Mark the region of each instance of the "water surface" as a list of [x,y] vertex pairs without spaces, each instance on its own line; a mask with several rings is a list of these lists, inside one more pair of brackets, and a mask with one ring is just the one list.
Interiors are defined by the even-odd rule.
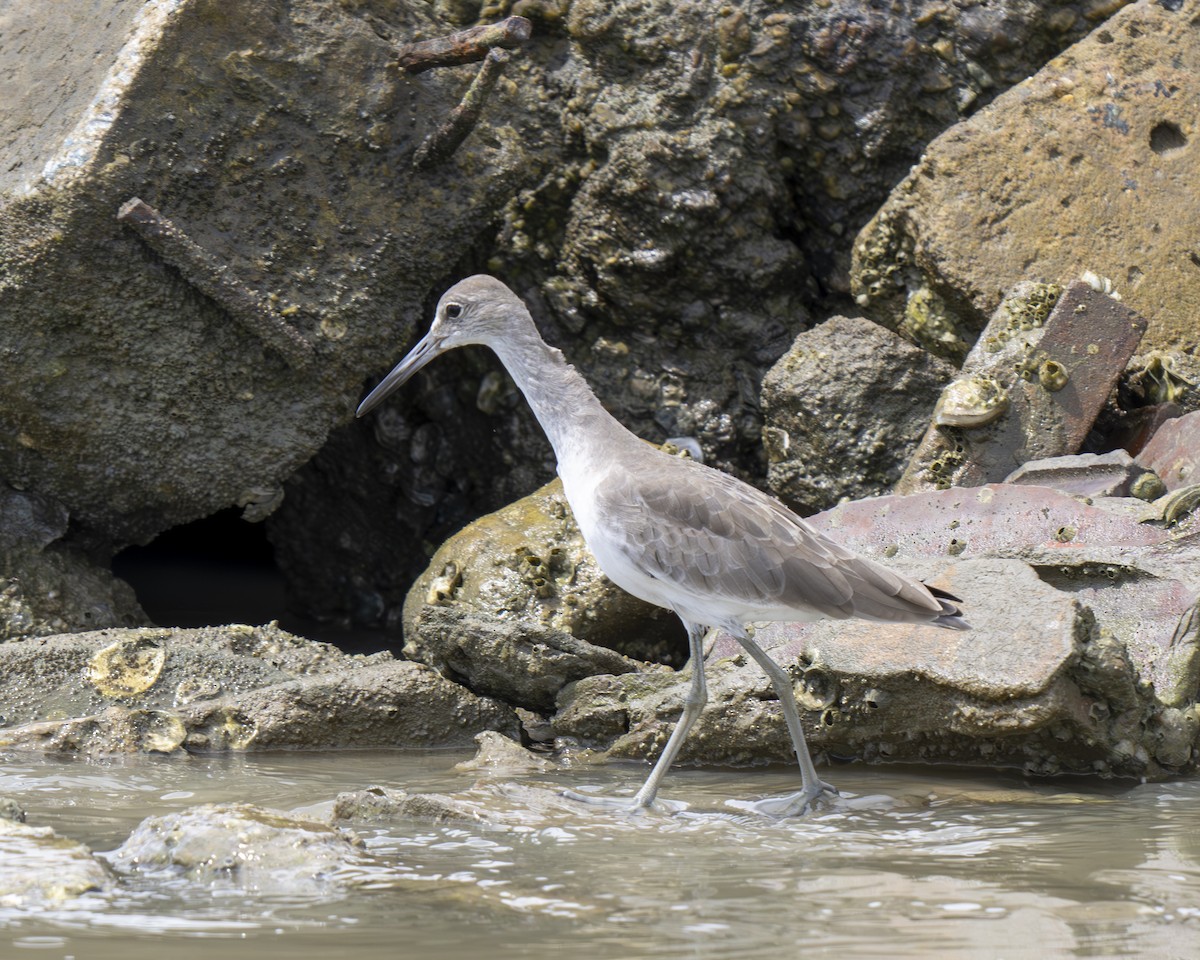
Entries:
[[348,885],[311,883],[261,890],[230,883],[197,884],[180,877],[123,876],[113,893],[89,895],[47,911],[0,904],[0,956],[148,959],[319,957],[501,960],[511,957],[652,958],[897,958],[1200,957],[1200,781],[1126,787],[1081,781],[1029,782],[1014,774],[967,775],[939,770],[852,766],[822,770],[845,794],[836,808],[799,820],[778,822],[744,814],[724,802],[795,789],[791,770],[672,770],[665,794],[689,805],[683,813],[632,816],[559,798],[559,788],[589,786],[632,792],[646,772],[640,765],[586,767],[513,777],[455,770],[470,753],[353,752],[79,763],[0,755],[0,795],[17,799],[34,825],[46,825],[101,852],[116,849],[143,818],[214,801],[243,801],[326,816],[335,794],[377,783],[417,791],[462,792],[496,810],[503,824],[400,822],[350,825],[366,844]]

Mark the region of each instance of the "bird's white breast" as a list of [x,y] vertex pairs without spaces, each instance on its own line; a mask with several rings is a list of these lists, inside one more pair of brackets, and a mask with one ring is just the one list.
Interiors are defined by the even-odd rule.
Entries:
[[674,611],[690,621],[707,625],[718,625],[747,622],[761,617],[752,607],[734,609],[740,605],[730,603],[729,598],[713,594],[698,594],[684,586],[653,575],[637,563],[624,541],[629,532],[599,513],[595,492],[606,476],[606,470],[563,470],[561,463],[559,471],[569,503],[585,541],[603,573],[620,588],[646,602]]

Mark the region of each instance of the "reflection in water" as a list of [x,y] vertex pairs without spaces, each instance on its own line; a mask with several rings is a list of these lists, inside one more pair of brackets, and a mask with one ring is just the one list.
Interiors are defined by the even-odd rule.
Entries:
[[[325,884],[255,890],[233,882],[199,884],[180,875],[123,873],[108,890],[36,908],[0,899],[0,955],[112,958],[254,956],[486,958],[572,956],[591,958],[911,957],[1018,958],[1200,955],[1200,782],[1120,787],[1068,781],[1026,783],[1014,775],[968,776],[936,771],[854,766],[839,770],[838,785],[863,792],[807,819],[775,822],[744,813],[724,801],[731,794],[783,792],[792,787],[790,771],[682,770],[672,782],[671,797],[689,804],[682,813],[629,815],[573,803],[558,792],[582,779],[578,769],[495,779],[454,770],[462,754],[345,753],[126,762],[107,764],[0,758],[0,793],[21,803],[32,826],[47,826],[100,852],[117,849],[141,819],[211,802],[240,801],[327,817],[335,794],[377,783],[418,792],[455,792],[475,802],[489,822],[352,824],[365,846]],[[586,769],[587,783],[634,787],[645,771],[635,765]]]

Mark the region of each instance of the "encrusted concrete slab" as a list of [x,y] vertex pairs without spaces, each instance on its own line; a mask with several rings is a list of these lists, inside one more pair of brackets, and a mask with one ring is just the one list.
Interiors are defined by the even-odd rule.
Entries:
[[1200,482],[1200,410],[1165,421],[1156,431],[1137,457],[1137,462],[1158,474],[1168,490],[1174,490]]
[[[960,375],[943,391],[930,426],[895,489],[899,493],[932,487],[973,486],[1001,480],[1024,462],[1077,453],[1138,345],[1146,323],[1121,303],[1081,281],[1075,281],[1059,297],[1054,285],[1023,284],[999,307],[963,365]],[[1043,310],[1057,297],[1048,317]]]
[[1045,487],[990,484],[979,487],[930,491],[908,497],[894,496],[840,504],[808,521],[848,546],[880,559],[918,557],[934,558],[1007,556],[1035,563],[1072,564],[1086,556],[1088,563],[1118,562],[1125,552],[1164,543],[1171,538],[1167,530],[1084,502],[1062,492]]
[[1093,497],[1126,496],[1134,480],[1145,471],[1137,466],[1131,456],[1123,450],[1117,450],[1104,454],[1080,454],[1036,460],[1023,464],[1006,477],[1004,483],[1050,487],[1075,496]]
[[[384,350],[400,350],[435,278],[446,275],[522,184],[533,184],[558,142],[544,133],[537,80],[502,85],[475,135],[435,170],[410,171],[412,152],[458,103],[475,67],[452,67],[413,77],[389,67],[397,49],[368,9],[302,1],[286,5],[232,4],[212,0],[106,0],[62,6],[10,3],[0,14],[0,83],[6,84],[0,142],[0,354],[0,475],[14,486],[58,499],[76,526],[123,545],[240,502],[261,518],[280,500],[282,481],[317,452],[334,426],[348,421],[366,375],[388,364]],[[117,214],[135,196],[159,212],[226,278],[241,278],[248,312],[215,300],[184,262],[149,247]],[[387,33],[402,41],[445,30],[428,4],[391,5]],[[298,336],[311,347],[312,363],[302,366],[278,348]],[[447,205],[440,191],[452,181],[455,203]]]
[[[1079,644],[1087,640],[1090,626],[1078,602],[1069,594],[1044,583],[1030,566],[1018,560],[980,559],[951,564],[932,582],[957,596],[971,599],[964,606],[972,631],[950,631],[924,625],[823,621],[813,624],[764,624],[755,635],[760,644],[783,663],[802,661],[814,669],[884,685],[904,684],[912,676],[946,689],[994,703],[1033,697],[1047,691],[1066,667],[1079,656]],[[714,647],[713,656],[740,655],[736,642],[725,638]],[[1020,597],[1021,616],[1013,616],[1014,597]]]
[[[1103,498],[1094,505],[1048,487],[991,484],[845,503],[810,519],[814,526],[861,552],[959,595],[972,630],[959,633],[930,627],[845,621],[760,625],[756,637],[795,678],[813,744],[832,755],[897,760],[1019,765],[1036,773],[1085,772],[1156,778],[1192,770],[1200,673],[1200,630],[1195,604],[1200,585],[1200,540],[1192,527],[1167,524],[1143,501]],[[587,677],[565,688],[552,721],[555,732],[622,757],[653,757],[666,740],[688,684],[686,672]],[[717,638],[708,662],[711,702],[682,756],[714,763],[790,758],[790,746],[771,686],[732,638]]]

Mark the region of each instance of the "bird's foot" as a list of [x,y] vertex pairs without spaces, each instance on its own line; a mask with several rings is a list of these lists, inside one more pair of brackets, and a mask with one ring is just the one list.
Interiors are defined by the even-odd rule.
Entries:
[[795,793],[777,797],[770,797],[755,801],[727,801],[728,805],[757,814],[778,818],[801,816],[838,797],[840,793],[832,785],[818,780],[814,785]]
[[592,805],[634,813],[649,811],[671,814],[687,809],[687,803],[658,799],[643,800],[639,796],[629,797],[616,797],[597,794],[586,794],[566,789],[562,795],[570,799]]

